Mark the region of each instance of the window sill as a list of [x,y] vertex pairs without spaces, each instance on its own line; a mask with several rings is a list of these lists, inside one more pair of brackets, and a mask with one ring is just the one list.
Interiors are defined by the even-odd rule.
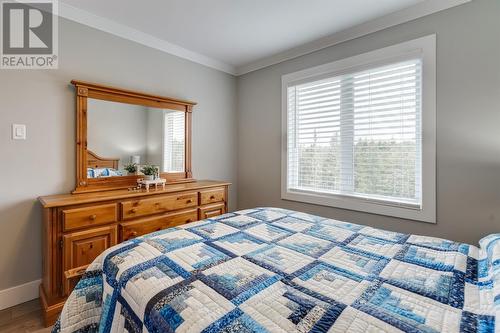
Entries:
[[431,209],[425,209],[425,207],[419,207],[415,205],[403,204],[384,201],[376,202],[373,200],[365,199],[352,196],[348,196],[300,191],[296,191],[289,189],[282,191],[281,199],[325,206],[369,213],[374,214],[394,217],[430,223],[436,223],[436,217],[435,210]]

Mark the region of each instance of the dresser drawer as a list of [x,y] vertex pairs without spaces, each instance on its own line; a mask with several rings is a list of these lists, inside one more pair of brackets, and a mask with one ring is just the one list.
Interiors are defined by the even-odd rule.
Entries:
[[68,231],[76,229],[116,222],[118,219],[117,208],[117,204],[108,204],[104,205],[100,205],[88,207],[62,210],[63,230]]
[[116,244],[117,244],[117,228],[114,224],[113,226],[104,227],[72,233],[63,236],[63,269],[64,271],[88,265],[100,254],[106,249]]
[[64,291],[66,295],[70,292],[81,276],[89,264],[93,262],[95,258],[108,248],[117,244],[117,225],[102,227],[84,231],[74,232],[63,236],[62,253],[62,267]]
[[175,195],[159,196],[152,198],[137,200],[122,202],[121,205],[123,219],[126,220],[141,216],[157,214],[170,211],[198,206],[198,200],[196,191],[190,193],[183,193]]
[[223,188],[218,188],[214,189],[204,190],[200,191],[200,205],[202,205],[225,201],[225,189]]
[[136,221],[126,222],[120,224],[120,237],[121,241],[124,241],[143,235],[153,232],[180,225],[193,222],[198,220],[197,208],[180,212],[172,213],[158,217],[143,218]]
[[225,207],[225,203],[218,203],[220,204],[215,204],[209,205],[199,208],[199,218],[200,220],[209,218],[221,215],[225,213],[226,213]]

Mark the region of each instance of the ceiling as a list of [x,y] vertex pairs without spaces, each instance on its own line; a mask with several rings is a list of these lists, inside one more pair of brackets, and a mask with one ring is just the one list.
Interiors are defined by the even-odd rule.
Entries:
[[110,30],[122,29],[125,34],[133,32],[137,39],[148,40],[152,43],[165,43],[164,48],[170,48],[212,63],[214,67],[236,74],[242,69],[293,49],[388,15],[397,12],[433,1],[450,2],[449,0],[210,0],[150,0],[146,1],[128,0],[60,0],[61,13],[72,12],[68,16],[86,17],[87,24],[92,21],[105,26]]

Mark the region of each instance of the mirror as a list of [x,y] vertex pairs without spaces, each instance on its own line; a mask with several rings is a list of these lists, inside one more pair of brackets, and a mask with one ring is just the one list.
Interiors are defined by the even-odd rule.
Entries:
[[193,106],[197,103],[91,83],[74,80],[70,82],[76,87],[76,128],[77,132],[76,151],[76,187],[73,193],[91,192],[136,187],[138,179],[170,183],[176,183],[194,181],[191,169],[191,123]]
[[129,175],[142,175],[141,169],[148,164],[154,166],[163,173],[185,172],[185,113],[179,111],[93,99],[88,99],[87,106],[87,178],[94,178],[113,177]]

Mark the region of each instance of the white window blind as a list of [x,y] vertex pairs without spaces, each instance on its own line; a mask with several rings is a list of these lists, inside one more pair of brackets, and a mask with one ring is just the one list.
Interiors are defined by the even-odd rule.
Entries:
[[421,189],[422,143],[421,129],[422,91],[422,60],[416,59],[391,64],[386,66],[351,72],[340,75],[287,86],[287,188],[296,191],[333,194],[353,197],[396,205],[421,207],[422,201]]
[[185,116],[184,112],[170,111],[171,112],[166,111],[164,114],[164,172],[184,172],[185,168],[184,164],[185,160],[185,144],[184,140],[185,136]]

